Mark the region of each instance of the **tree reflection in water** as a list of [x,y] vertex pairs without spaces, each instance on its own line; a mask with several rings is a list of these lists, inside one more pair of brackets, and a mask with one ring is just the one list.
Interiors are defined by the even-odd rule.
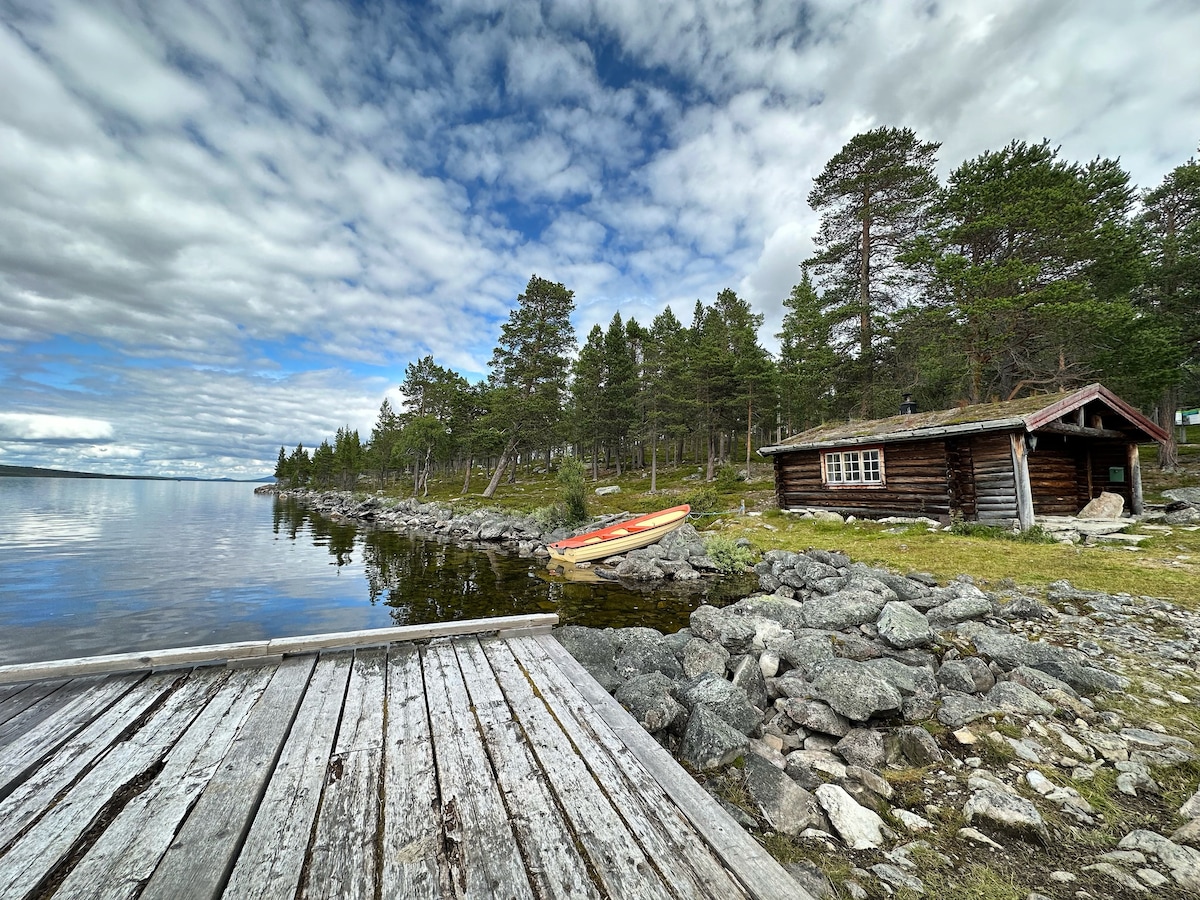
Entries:
[[[375,530],[324,518],[292,500],[275,499],[274,531],[284,530],[291,539],[301,539],[307,530],[315,545],[326,547],[338,567],[360,567],[367,586],[367,602],[389,607],[392,620],[399,625],[545,612],[558,613],[561,623],[602,627],[649,626],[667,632],[686,627],[691,610],[705,601],[719,606],[750,593],[755,584],[754,577],[709,579],[687,585],[636,585],[613,582],[583,584],[545,575],[545,562],[506,553],[493,547],[466,548],[432,535]],[[356,542],[361,560],[354,560]]]

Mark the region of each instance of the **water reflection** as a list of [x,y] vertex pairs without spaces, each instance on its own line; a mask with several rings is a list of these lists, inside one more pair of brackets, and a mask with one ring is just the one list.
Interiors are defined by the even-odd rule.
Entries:
[[573,579],[547,571],[544,561],[522,558],[487,545],[468,549],[434,535],[380,531],[322,517],[294,501],[276,498],[273,519],[275,532],[301,541],[307,531],[314,545],[325,548],[336,566],[360,565],[367,585],[367,601],[388,608],[391,620],[398,625],[556,611],[562,622],[595,627],[641,625],[672,631],[686,626],[691,611],[702,602],[722,604],[751,591],[753,579],[714,579],[680,585],[670,583],[642,586],[596,579]]

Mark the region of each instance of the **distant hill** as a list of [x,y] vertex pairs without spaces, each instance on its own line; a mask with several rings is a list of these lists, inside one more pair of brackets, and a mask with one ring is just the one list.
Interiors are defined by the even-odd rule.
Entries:
[[0,477],[49,478],[69,478],[131,480],[182,481],[260,483],[273,483],[276,479],[272,476],[256,479],[179,477],[120,475],[40,468],[36,467],[0,465]]

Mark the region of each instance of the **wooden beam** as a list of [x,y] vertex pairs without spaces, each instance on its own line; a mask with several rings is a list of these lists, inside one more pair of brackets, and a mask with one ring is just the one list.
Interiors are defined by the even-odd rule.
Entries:
[[557,614],[533,614],[529,615],[498,617],[278,638],[262,641],[252,641],[107,655],[0,666],[0,684],[116,672],[139,671],[218,662],[263,658],[265,664],[273,657],[328,649],[376,646],[392,643],[425,640],[439,637],[545,628],[559,623]]
[[1130,436],[1124,432],[1111,429],[1084,426],[1059,422],[1052,422],[1037,429],[1035,433],[1040,434],[1056,434],[1083,437],[1111,439],[1125,441],[1130,440]]
[[1144,506],[1140,462],[1139,446],[1132,442],[1128,445],[1127,454],[1131,493],[1131,499],[1130,506],[1132,514],[1139,515],[1144,512]]
[[1022,532],[1034,526],[1034,512],[1030,482],[1026,449],[1024,435],[1013,431],[1010,436],[1011,455],[1016,486],[1018,518]]

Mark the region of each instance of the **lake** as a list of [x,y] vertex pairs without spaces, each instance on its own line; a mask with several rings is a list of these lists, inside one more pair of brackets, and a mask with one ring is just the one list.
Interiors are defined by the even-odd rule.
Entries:
[[616,583],[578,584],[548,574],[544,563],[495,550],[468,550],[443,541],[331,522],[294,503],[254,493],[252,484],[0,477],[0,664],[510,614],[557,612],[563,622],[593,626],[648,625],[668,632],[686,626],[689,612],[704,601],[720,604],[749,592],[752,580],[706,580],[694,588],[624,586]]

